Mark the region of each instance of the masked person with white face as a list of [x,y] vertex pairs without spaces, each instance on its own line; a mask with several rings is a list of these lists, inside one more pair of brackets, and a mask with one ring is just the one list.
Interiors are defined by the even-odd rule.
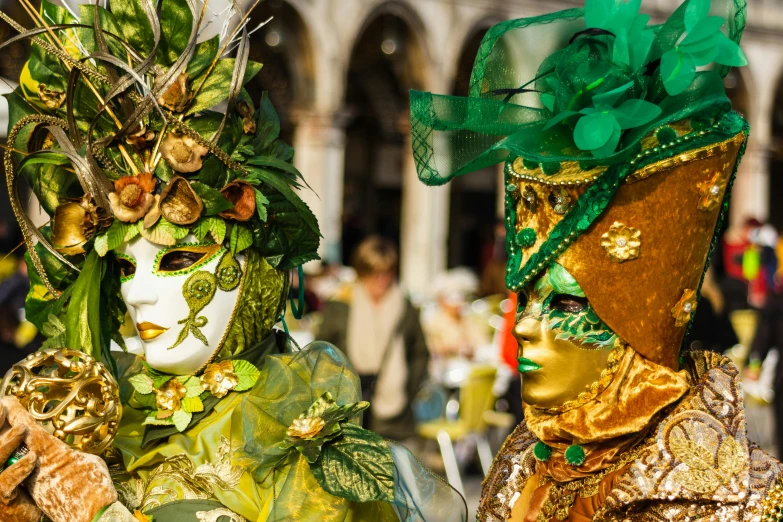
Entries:
[[[5,397],[0,408],[0,463],[24,445],[30,452],[0,470],[0,520],[38,521],[42,513],[54,522],[131,521],[179,522],[214,521],[465,521],[464,499],[419,465],[403,447],[361,428],[361,414],[369,405],[361,400],[359,379],[338,349],[318,341],[301,350],[273,326],[283,314],[290,273],[316,257],[320,236],[317,220],[295,191],[305,183],[292,163],[294,150],[278,139],[280,121],[266,95],[254,101],[242,87],[262,66],[248,60],[248,34],[245,26],[200,42],[206,9],[198,0],[166,0],[159,11],[151,0],[111,0],[106,9],[90,2],[68,10],[43,0],[37,28],[16,38],[32,40],[32,55],[16,91],[8,97],[11,117],[5,166],[14,209],[25,234],[31,280],[26,316],[48,336],[46,347],[76,349],[103,361],[119,381],[123,413],[112,447],[100,458],[74,450],[38,424],[16,399]],[[29,221],[16,194],[20,179],[27,179],[52,222],[38,231]],[[127,312],[137,331],[143,354],[112,354],[109,342],[124,344],[119,330]],[[225,51],[236,42],[236,58],[224,58]],[[209,110],[224,101],[226,111]],[[2,14],[22,34],[22,26]],[[237,20],[245,16],[235,3]]]

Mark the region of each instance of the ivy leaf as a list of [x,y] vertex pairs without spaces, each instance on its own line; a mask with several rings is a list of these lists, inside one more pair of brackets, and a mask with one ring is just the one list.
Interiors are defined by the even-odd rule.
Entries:
[[204,411],[204,405],[201,399],[197,396],[193,397],[187,397],[181,400],[181,407],[185,412],[190,413],[198,413]]
[[188,228],[175,225],[161,217],[156,225],[148,229],[141,228],[141,235],[149,241],[158,245],[171,246],[175,245],[177,241],[187,236],[189,232]]
[[49,314],[48,318],[41,331],[42,334],[47,338],[42,345],[42,349],[55,348],[55,349],[65,347],[66,339],[66,328],[64,323],[55,314]]
[[221,192],[209,186],[194,180],[190,185],[196,193],[202,200],[205,206],[204,213],[205,216],[215,216],[222,212],[233,208],[233,204],[226,199]]
[[690,86],[696,75],[696,65],[690,56],[683,53],[679,49],[675,48],[665,53],[661,59],[661,76],[667,93],[672,96],[678,95],[684,91]]
[[224,241],[227,229],[225,221],[223,219],[216,217],[207,217],[199,220],[192,231],[199,241],[203,241],[207,234],[211,234],[215,243],[220,244]]
[[178,377],[179,382],[187,389],[186,397],[198,397],[204,390],[201,385],[199,378],[194,376],[184,377]]
[[[191,106],[186,113],[186,117],[214,106],[226,99],[228,95],[228,85],[230,84],[237,61],[233,58],[224,58],[219,60],[204,82],[199,92],[193,101]],[[263,65],[253,61],[248,61],[246,71],[242,83],[244,85],[257,75]],[[193,83],[197,86],[201,84],[200,80]]]
[[234,372],[238,378],[238,383],[233,390],[239,392],[251,389],[257,382],[260,376],[260,371],[252,364],[243,360],[234,360],[233,362]]
[[394,498],[394,466],[391,451],[383,438],[372,432],[350,423],[344,423],[342,436],[334,441],[324,445],[320,459],[310,466],[314,476],[323,489],[336,496],[357,502],[385,501],[390,503]]
[[186,412],[181,409],[174,412],[171,418],[174,425],[179,432],[182,432],[186,430],[192,418],[192,413]]
[[219,48],[219,35],[218,35],[206,41],[197,44],[193,55],[186,69],[192,84],[192,81],[196,79],[208,68],[216,56]]
[[239,253],[253,245],[253,233],[245,226],[237,223],[232,227],[230,239],[230,250],[233,256]]
[[134,223],[125,223],[116,218],[112,224],[103,235],[96,238],[95,245],[95,250],[103,257],[107,253],[130,241],[141,233],[142,224],[141,220]]
[[658,106],[644,100],[635,99],[624,102],[620,107],[613,110],[613,115],[622,130],[629,129],[642,126],[654,120],[662,113],[662,109]]
[[140,373],[129,378],[128,381],[134,388],[138,393],[144,395],[151,394],[153,391],[153,387],[154,383],[152,378],[144,373]]

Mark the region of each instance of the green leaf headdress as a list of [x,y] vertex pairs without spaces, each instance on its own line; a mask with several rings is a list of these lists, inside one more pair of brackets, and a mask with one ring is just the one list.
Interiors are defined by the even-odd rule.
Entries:
[[[320,235],[316,218],[296,192],[306,183],[292,163],[294,151],[279,139],[280,120],[266,95],[254,102],[243,86],[258,73],[262,65],[249,60],[248,14],[233,0],[230,14],[240,20],[234,33],[198,42],[209,14],[199,0],[109,0],[107,9],[88,1],[75,12],[44,0],[36,13],[27,0],[21,0],[28,6],[36,27],[28,30],[1,11],[0,16],[20,33],[0,44],[0,50],[20,40],[30,41],[33,50],[19,80],[20,87],[7,96],[10,115],[7,149],[4,160],[12,206],[23,230],[31,267],[32,289],[28,301],[28,316],[40,329],[65,322],[69,345],[97,356],[108,348],[111,336],[121,343],[117,329],[125,311],[119,293],[119,275],[115,264],[107,260],[111,251],[138,236],[161,245],[172,245],[192,232],[199,240],[225,243],[233,255],[252,247],[278,270],[289,270],[316,258]],[[41,229],[34,227],[18,198],[18,179],[26,179],[52,221]],[[109,310],[111,320],[101,320],[101,310]],[[225,102],[225,113],[210,109]],[[235,48],[234,58],[225,56]]]

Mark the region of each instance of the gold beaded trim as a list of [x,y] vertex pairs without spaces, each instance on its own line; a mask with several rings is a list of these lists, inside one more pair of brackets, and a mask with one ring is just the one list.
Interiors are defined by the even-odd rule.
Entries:
[[588,170],[583,170],[577,161],[568,161],[560,163],[561,169],[558,173],[551,175],[546,175],[542,170],[540,166],[534,169],[528,170],[525,166],[522,158],[517,158],[512,162],[507,164],[508,173],[513,179],[537,182],[547,185],[553,186],[562,185],[571,186],[589,184],[597,180],[599,176],[605,172],[608,168],[607,166],[598,166]]
[[611,384],[622,360],[628,345],[623,341],[618,338],[607,361],[607,366],[602,372],[598,380],[590,385],[587,390],[579,394],[577,398],[566,402],[560,406],[552,408],[545,409],[545,413],[556,414],[563,413],[581,406],[593,400]]
[[778,482],[770,489],[762,504],[762,511],[761,520],[765,522],[778,522],[783,519],[783,483]]
[[582,498],[589,498],[598,493],[601,481],[609,474],[618,470],[638,459],[647,444],[643,443],[623,454],[615,464],[589,477],[564,483],[559,483],[548,477],[540,477],[539,487],[551,483],[553,484],[537,517],[535,522],[549,522],[553,517],[559,520],[566,520],[577,497]]
[[[722,142],[709,145],[680,154],[676,156],[653,163],[638,170],[631,175],[626,179],[626,183],[631,184],[646,179],[655,174],[698,160],[703,160],[728,151],[730,147],[742,142],[747,138],[742,132],[727,140]],[[707,131],[701,131],[697,134],[700,136],[707,134]],[[662,145],[661,148],[667,148],[667,145]]]

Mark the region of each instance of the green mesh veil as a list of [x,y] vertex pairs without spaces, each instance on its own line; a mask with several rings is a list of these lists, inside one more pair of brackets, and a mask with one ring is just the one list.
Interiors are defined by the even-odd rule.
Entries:
[[746,0],[686,0],[663,25],[649,25],[649,16],[639,13],[641,0],[588,0],[584,9],[571,9],[536,17],[508,21],[493,26],[483,40],[473,68],[469,97],[454,97],[415,91],[411,93],[413,151],[421,181],[429,185],[441,185],[460,175],[518,157],[547,166],[547,172],[556,173],[562,161],[578,161],[586,169],[599,165],[609,166],[624,162],[640,151],[640,140],[654,128],[707,112],[714,117],[731,109],[721,81],[732,67],[748,63],[738,45],[746,23]]

